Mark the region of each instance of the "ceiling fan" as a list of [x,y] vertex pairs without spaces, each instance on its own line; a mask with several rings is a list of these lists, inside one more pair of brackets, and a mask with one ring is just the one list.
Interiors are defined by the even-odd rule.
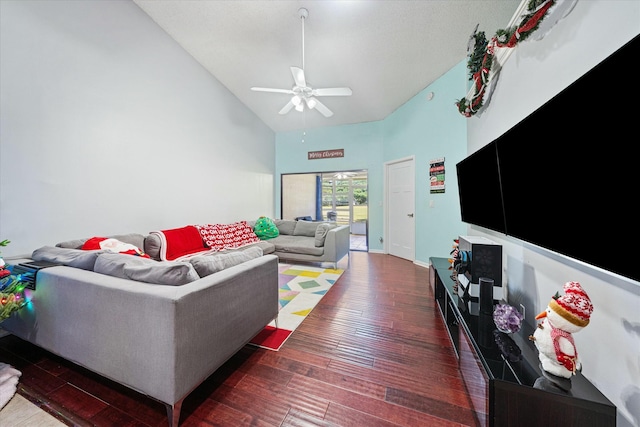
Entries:
[[326,117],[331,117],[334,113],[316,98],[324,96],[348,96],[352,95],[352,91],[349,87],[322,88],[314,89],[307,83],[304,72],[304,22],[308,15],[308,10],[305,8],[299,8],[298,14],[302,22],[302,68],[292,66],[290,69],[295,83],[292,89],[281,89],[258,87],[252,87],[251,90],[256,91],[288,94],[292,95],[291,99],[278,113],[282,115],[286,114],[293,108],[300,112],[304,111],[305,105],[309,109],[315,109]]

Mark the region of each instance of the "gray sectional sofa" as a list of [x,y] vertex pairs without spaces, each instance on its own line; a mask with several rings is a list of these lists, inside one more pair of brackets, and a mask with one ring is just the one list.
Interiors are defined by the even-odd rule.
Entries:
[[[178,427],[182,402],[192,391],[278,316],[278,261],[275,255],[263,255],[181,285],[163,285],[126,279],[72,266],[55,266],[42,269],[37,274],[36,289],[27,293],[31,305],[13,314],[1,326],[10,333],[101,375],[165,403],[170,427]],[[126,257],[136,260],[132,255],[99,254],[96,264],[106,258],[106,263]]]
[[336,264],[349,250],[349,227],[309,222],[276,220],[281,236],[234,249],[211,253],[195,253],[180,261],[162,261],[163,243],[156,233],[111,236],[118,242],[141,249],[142,256],[99,250],[82,250],[87,238],[63,242],[35,250],[30,259],[12,260],[12,264],[36,261],[45,261],[60,264],[37,271],[34,290],[28,290],[29,306],[15,313],[1,324],[6,331],[103,376],[166,404],[170,427],[179,425],[182,402],[193,390],[278,316],[278,257],[293,261],[328,262]]

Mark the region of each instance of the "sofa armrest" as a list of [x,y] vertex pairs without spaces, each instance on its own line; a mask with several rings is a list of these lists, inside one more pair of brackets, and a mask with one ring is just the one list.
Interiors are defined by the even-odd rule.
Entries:
[[342,225],[328,231],[325,239],[324,250],[325,260],[336,263],[349,253],[350,245],[350,229],[349,225]]

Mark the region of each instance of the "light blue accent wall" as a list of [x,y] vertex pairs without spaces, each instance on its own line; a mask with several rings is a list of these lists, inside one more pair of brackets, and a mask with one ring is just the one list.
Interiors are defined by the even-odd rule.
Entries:
[[[276,182],[275,195],[276,217],[281,218],[281,175],[288,173],[319,172],[327,172],[362,169],[368,169],[369,229],[382,230],[382,194],[383,156],[381,122],[371,122],[358,124],[323,128],[306,131],[303,142],[303,131],[276,133]],[[337,158],[308,160],[308,151],[344,149],[344,157]],[[370,236],[378,236],[370,232]],[[374,247],[370,241],[370,248]]]
[[[411,156],[415,157],[416,180],[415,185],[416,203],[416,262],[427,263],[430,256],[448,256],[454,239],[467,230],[460,218],[455,165],[467,155],[466,119],[458,112],[455,102],[466,94],[468,80],[466,62],[464,60],[435,82],[413,97],[382,121],[309,130],[277,133],[276,138],[276,182],[275,195],[276,217],[281,215],[281,194],[280,175],[288,173],[315,172],[327,172],[343,170],[368,169],[369,182],[369,250],[379,252],[384,249],[378,238],[384,235],[383,213],[384,189],[384,163]],[[445,177],[446,189],[444,194],[429,194],[429,160],[445,157]],[[308,151],[345,149],[344,158],[307,160]],[[427,96],[430,92],[434,93],[433,99],[428,100]],[[428,207],[431,200],[435,207]]]
[[[467,119],[458,112],[455,102],[466,95],[468,79],[466,61],[463,61],[407,102],[383,121],[383,160],[387,162],[415,155],[415,172],[416,176],[415,189],[415,251],[416,261],[427,263],[431,256],[448,256],[452,248],[453,240],[467,230],[460,217],[456,170],[455,165],[467,155]],[[430,194],[429,161],[441,157],[445,157],[445,194]],[[433,92],[433,99],[428,100],[428,95]]]

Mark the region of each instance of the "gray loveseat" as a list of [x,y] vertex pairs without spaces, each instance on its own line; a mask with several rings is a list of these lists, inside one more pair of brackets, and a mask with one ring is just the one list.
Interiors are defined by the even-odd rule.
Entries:
[[274,245],[273,253],[283,260],[298,262],[325,262],[333,264],[334,268],[337,268],[337,263],[345,256],[349,254],[350,244],[350,230],[348,225],[338,225],[328,222],[321,222],[286,220],[273,220],[279,231],[279,236],[263,241]]
[[[37,273],[35,290],[27,292],[30,306],[15,313],[3,322],[3,329],[23,339],[99,374],[164,403],[167,407],[169,426],[176,427],[179,422],[182,402],[193,390],[278,316],[278,258],[274,255],[265,255],[254,245],[251,255],[228,254],[217,258],[216,264],[221,270],[200,278],[193,263],[160,261],[122,254],[57,247],[45,247],[33,252],[32,258],[55,261],[66,264],[42,269]],[[118,236],[136,245],[147,238],[140,235]],[[156,279],[166,284],[151,283],[119,277],[128,275],[150,281]],[[14,264],[31,260],[13,260]]]

